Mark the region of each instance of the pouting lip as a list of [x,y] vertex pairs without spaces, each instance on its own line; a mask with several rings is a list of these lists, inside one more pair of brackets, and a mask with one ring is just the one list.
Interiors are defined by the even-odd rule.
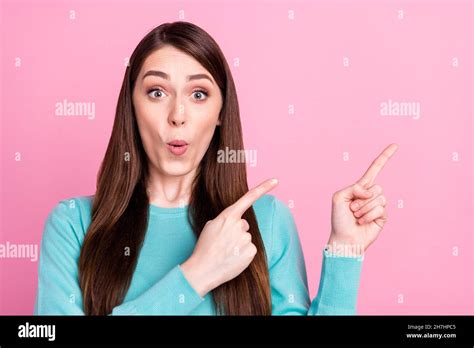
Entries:
[[182,140],[173,140],[169,142],[166,144],[173,146],[184,146],[189,144],[186,141]]

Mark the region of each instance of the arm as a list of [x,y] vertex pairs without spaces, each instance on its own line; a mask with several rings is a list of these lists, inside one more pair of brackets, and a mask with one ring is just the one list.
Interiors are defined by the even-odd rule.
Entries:
[[[81,290],[79,285],[78,268],[78,261],[81,247],[80,238],[83,224],[79,212],[79,205],[72,208],[68,206],[67,201],[61,201],[50,213],[45,224],[41,246],[38,273],[38,286],[34,314],[39,315],[84,315]],[[173,314],[182,315],[188,314],[204,300],[191,286],[184,276],[179,265],[175,265],[163,278],[142,294],[133,300],[120,304],[113,309],[111,315],[137,314],[150,315],[154,314],[169,315]]]
[[313,301],[307,315],[356,315],[356,310],[357,294],[359,286],[362,263],[362,259],[357,257],[345,257],[333,255],[324,249],[323,254],[322,269],[317,297]]
[[326,251],[323,252],[323,260],[319,288],[317,296],[311,302],[309,297],[305,264],[302,250],[295,223],[290,211],[284,204],[275,199],[273,204],[272,235],[272,242],[270,264],[270,278],[272,297],[272,315],[323,315],[356,314],[356,302],[362,263],[360,258],[350,257],[337,257]]

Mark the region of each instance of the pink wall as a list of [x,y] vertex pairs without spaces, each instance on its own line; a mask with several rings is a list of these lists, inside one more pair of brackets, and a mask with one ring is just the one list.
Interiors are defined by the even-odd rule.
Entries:
[[[124,60],[148,31],[161,23],[182,19],[179,15],[208,31],[220,45],[231,65],[239,96],[246,148],[257,150],[257,166],[248,168],[251,185],[269,177],[279,177],[280,185],[273,193],[293,207],[306,258],[311,297],[316,295],[321,265],[321,251],[330,231],[331,193],[355,182],[384,147],[395,141],[401,147],[381,173],[377,183],[384,187],[388,202],[389,221],[378,240],[369,249],[364,262],[358,306],[359,314],[473,314],[473,235],[472,174],[473,144],[472,3],[467,1],[407,2],[385,2],[231,1],[174,2],[170,1],[32,1],[2,1],[1,108],[1,225],[0,243],[39,244],[46,215],[59,200],[94,193],[95,177],[110,134],[116,102],[125,67]],[[32,314],[36,289],[37,263],[28,259],[0,258],[0,314]],[[55,115],[55,104],[64,100],[95,103],[95,117],[61,117]],[[420,107],[419,116],[413,109],[410,116],[382,116],[380,103],[389,102],[413,102]],[[350,160],[343,160],[346,151]]]

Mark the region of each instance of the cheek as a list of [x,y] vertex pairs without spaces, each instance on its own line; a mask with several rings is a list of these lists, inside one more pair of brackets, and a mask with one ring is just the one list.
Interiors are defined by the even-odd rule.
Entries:
[[204,153],[207,149],[211,141],[217,125],[217,121],[218,117],[215,113],[210,113],[208,110],[207,113],[203,113],[200,115],[196,115],[196,121],[197,119],[195,130],[195,138],[199,144],[199,152]]
[[201,106],[197,108],[191,106],[190,113],[196,120],[198,120],[199,125],[199,129],[203,131],[211,129],[214,129],[217,124],[218,124],[218,120],[222,105],[221,99],[217,100],[214,99],[208,103],[204,106]]
[[157,139],[159,139],[158,135],[162,125],[159,123],[163,121],[156,117],[157,114],[159,114],[159,110],[155,110],[156,108],[149,104],[142,102],[139,99],[138,102],[134,104],[135,115],[136,117],[138,128],[142,142],[145,149],[148,153],[155,147]]

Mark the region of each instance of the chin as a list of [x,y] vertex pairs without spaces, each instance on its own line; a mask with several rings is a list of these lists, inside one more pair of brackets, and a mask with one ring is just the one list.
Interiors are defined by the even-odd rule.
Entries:
[[173,163],[163,163],[161,167],[164,175],[173,176],[181,176],[185,175],[189,173],[194,169],[191,164],[192,163],[186,163],[177,162]]

